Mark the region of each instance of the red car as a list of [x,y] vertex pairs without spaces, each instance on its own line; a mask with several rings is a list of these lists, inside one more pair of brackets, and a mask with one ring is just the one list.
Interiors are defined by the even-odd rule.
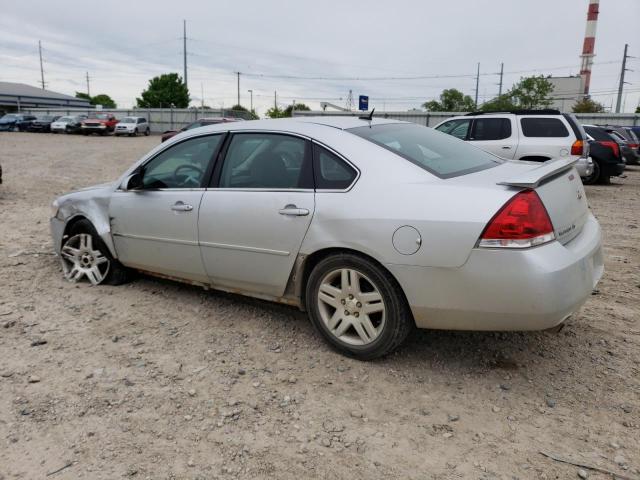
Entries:
[[162,142],[166,141],[179,133],[185,131],[203,126],[221,123],[234,122],[242,119],[235,118],[221,117],[216,117],[214,118],[202,118],[186,126],[179,130],[172,130],[166,131],[162,134],[161,139]]
[[104,135],[114,131],[115,127],[119,120],[112,114],[108,113],[93,113],[81,122],[81,131],[83,135],[88,135],[92,133],[97,133]]

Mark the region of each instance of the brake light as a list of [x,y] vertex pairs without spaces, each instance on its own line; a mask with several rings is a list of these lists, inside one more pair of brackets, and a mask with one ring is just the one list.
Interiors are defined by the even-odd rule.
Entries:
[[572,144],[571,149],[571,155],[582,156],[584,152],[584,144],[582,140],[577,140]]
[[478,243],[478,247],[501,248],[527,248],[543,244],[554,240],[555,236],[551,220],[546,209],[537,193],[533,190],[524,190],[515,195],[497,212],[485,228]]
[[620,157],[620,152],[618,143],[614,141],[601,141],[600,143],[603,145],[608,147],[612,149],[616,157]]
[[628,146],[633,149],[638,149],[636,148],[640,147],[640,144],[631,143],[633,144],[629,144]]

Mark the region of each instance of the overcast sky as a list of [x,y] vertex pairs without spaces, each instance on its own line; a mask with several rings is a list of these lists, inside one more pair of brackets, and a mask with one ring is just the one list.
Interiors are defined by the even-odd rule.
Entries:
[[[112,0],[107,2],[33,0],[4,3],[0,17],[0,80],[39,85],[38,39],[43,45],[46,88],[68,94],[86,90],[85,72],[89,71],[91,94],[108,93],[122,107],[131,107],[152,76],[168,72],[182,73],[182,19],[187,19],[188,81],[193,104],[200,105],[203,90],[205,104],[216,107],[236,104],[237,88],[235,72],[240,71],[241,104],[249,107],[249,89],[254,90],[254,106],[261,115],[273,104],[276,89],[281,108],[295,100],[317,109],[321,100],[344,106],[349,92],[370,95],[370,105],[379,110],[408,110],[438,96],[442,89],[455,87],[474,97],[476,62],[481,62],[479,96],[481,101],[497,96],[500,64],[504,62],[505,91],[523,75],[540,74],[559,76],[578,74],[588,0],[396,0],[389,2],[321,0],[234,0],[128,1]],[[640,0],[601,0],[591,88],[593,98],[610,107],[615,102],[624,43],[630,43],[629,54],[640,58]],[[640,61],[631,58],[627,80],[624,111],[633,112],[640,101]]]

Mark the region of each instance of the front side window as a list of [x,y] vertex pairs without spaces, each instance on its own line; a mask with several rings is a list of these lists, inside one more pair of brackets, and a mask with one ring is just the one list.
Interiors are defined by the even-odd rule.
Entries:
[[471,120],[467,119],[457,119],[448,121],[437,127],[436,130],[446,133],[460,139],[465,140],[467,136]]
[[477,141],[499,140],[511,137],[511,121],[507,118],[477,118],[473,124],[470,140]]
[[308,143],[304,139],[287,135],[267,133],[240,133],[233,135],[227,151],[220,175],[219,188],[300,189],[312,188],[312,171]]
[[146,119],[144,118],[138,118],[138,119],[137,123],[139,124],[146,123]]
[[205,173],[223,137],[222,133],[218,134],[189,139],[172,146],[155,157],[143,167],[143,177],[142,181],[144,189],[175,188],[201,188],[205,180]]
[[349,165],[333,153],[318,145],[314,145],[313,156],[314,154],[314,176],[316,189],[321,190],[325,189],[334,190],[343,190],[348,188],[353,182],[357,176],[357,172]]
[[524,117],[520,119],[523,135],[527,137],[537,137],[548,138],[567,137],[569,136],[569,132],[562,121],[558,118],[538,117]]
[[465,142],[461,142],[446,135],[442,135],[432,129],[414,124],[399,123],[395,124],[384,124],[352,128],[348,131],[390,151],[431,173],[441,178],[450,178],[494,167],[502,163],[498,158],[483,151]]

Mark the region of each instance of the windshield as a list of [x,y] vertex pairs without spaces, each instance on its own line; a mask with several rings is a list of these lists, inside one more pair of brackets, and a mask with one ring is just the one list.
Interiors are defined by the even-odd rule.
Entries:
[[118,123],[136,123],[136,118],[134,117],[126,117],[119,121],[121,122]]
[[449,135],[415,124],[385,124],[353,128],[346,130],[352,133],[395,153],[431,173],[441,178],[449,178],[483,170],[499,165],[501,161],[496,157]]
[[43,115],[45,116],[39,116],[37,119],[38,121],[43,122],[51,122],[53,121],[55,117],[53,116],[47,115]]
[[65,123],[73,122],[75,121],[74,117],[63,117],[59,119],[58,118],[58,122]]
[[12,114],[9,114],[5,115],[1,118],[0,119],[1,120],[9,121],[16,120],[19,118],[17,115]]
[[89,118],[96,119],[107,119],[109,118],[108,114],[100,113],[98,114],[93,114],[89,116]]

